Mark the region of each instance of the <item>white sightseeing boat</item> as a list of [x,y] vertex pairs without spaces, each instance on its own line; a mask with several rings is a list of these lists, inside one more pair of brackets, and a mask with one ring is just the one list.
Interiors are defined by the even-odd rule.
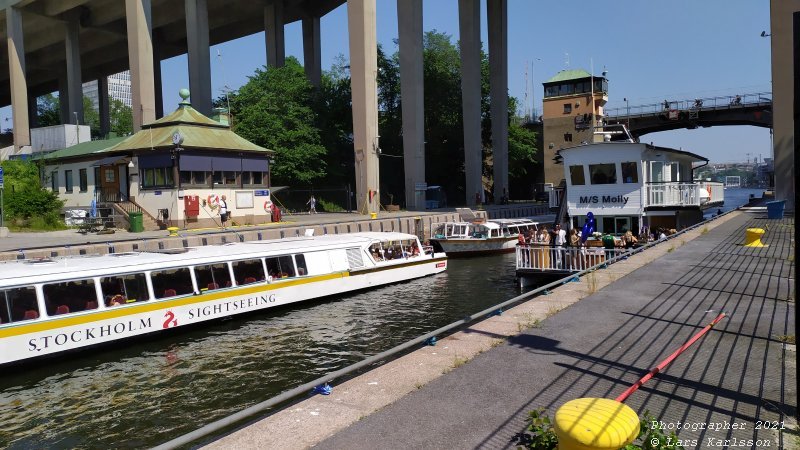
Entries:
[[10,262],[0,266],[0,364],[11,363],[225,317],[412,279],[442,272],[447,268],[446,255],[421,246],[416,236],[408,234],[375,232],[240,243],[171,250]]
[[519,233],[528,234],[532,229],[535,234],[539,223],[526,219],[498,219],[488,220],[476,219],[468,222],[464,221],[436,223],[432,225],[432,233],[431,244],[438,250],[444,251],[450,256],[464,256],[508,252],[513,252],[518,240]]

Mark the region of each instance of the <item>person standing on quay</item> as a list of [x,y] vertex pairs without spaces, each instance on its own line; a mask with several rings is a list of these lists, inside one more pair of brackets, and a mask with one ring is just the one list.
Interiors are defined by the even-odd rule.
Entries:
[[221,228],[226,229],[226,223],[228,219],[228,209],[225,195],[222,195],[220,200],[219,207],[219,211],[221,224]]
[[312,195],[307,203],[309,206],[309,214],[316,214],[317,212],[315,207],[316,205],[316,200],[312,193]]

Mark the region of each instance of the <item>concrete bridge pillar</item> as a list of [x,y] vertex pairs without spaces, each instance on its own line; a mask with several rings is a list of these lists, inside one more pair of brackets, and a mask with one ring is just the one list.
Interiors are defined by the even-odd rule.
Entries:
[[795,155],[800,149],[798,143],[798,135],[800,124],[798,113],[800,106],[800,46],[800,0],[770,0],[772,73],[773,141],[775,188],[775,199],[785,200],[787,210],[795,210]]
[[110,108],[108,88],[108,76],[102,76],[97,79],[98,103],[99,125],[99,131],[101,138],[106,137],[110,130]]
[[21,9],[9,6],[6,10],[6,22],[11,102],[13,114],[14,153],[19,154],[25,147],[30,148],[30,133],[28,117],[28,100],[27,83],[25,77],[25,59],[22,18]]
[[306,76],[313,86],[319,88],[321,84],[321,48],[320,21],[320,17],[310,17],[302,20],[303,45],[304,55],[304,67]]
[[377,52],[376,29],[376,0],[347,0],[348,16],[353,123],[356,181],[356,198],[358,211],[363,214],[377,213],[379,209],[379,187],[378,148],[379,148],[377,94]]
[[65,123],[71,123],[84,124],[83,97],[81,73],[80,48],[79,39],[80,25],[77,19],[74,18],[67,21],[65,41],[66,55],[67,97],[59,99],[63,102],[67,100],[69,117]]
[[490,73],[491,111],[493,170],[494,184],[493,191],[495,203],[499,203],[503,194],[508,195],[508,75],[507,14],[507,0],[487,0],[487,7],[488,11],[487,18],[489,33],[489,57]]
[[60,74],[58,80],[59,104],[59,116],[61,124],[68,124],[72,123],[70,118],[69,87],[68,79],[64,74]]
[[155,94],[153,64],[152,24],[151,5],[151,0],[125,0],[128,48],[131,77],[132,112],[133,118],[133,132],[139,131],[143,124],[153,122],[155,118]]
[[402,103],[402,114],[406,209],[411,210],[425,210],[425,190],[416,191],[417,184],[425,183],[424,105],[422,0],[397,0],[398,18],[400,74]]
[[480,51],[481,47],[480,32],[480,0],[459,0],[459,35],[462,82],[461,81],[465,162],[466,192],[466,203],[470,206],[476,206],[475,195],[476,193],[480,202],[484,203],[484,192],[482,182],[482,150],[481,127],[481,76]]
[[189,81],[192,107],[206,116],[211,116],[212,104],[209,37],[207,0],[185,0],[189,75]]
[[276,0],[264,8],[265,31],[265,35],[267,54],[267,67],[283,67],[285,63],[284,13],[283,0]]

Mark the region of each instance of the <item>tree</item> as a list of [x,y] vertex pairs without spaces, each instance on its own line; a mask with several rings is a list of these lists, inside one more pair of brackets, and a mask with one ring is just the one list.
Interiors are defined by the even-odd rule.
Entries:
[[316,124],[317,117],[312,107],[314,89],[305,76],[303,68],[295,58],[286,58],[285,66],[280,68],[259,69],[239,91],[230,98],[231,109],[237,120],[234,124],[234,131],[252,142],[275,151],[275,162],[272,168],[272,178],[277,183],[310,183],[325,176],[325,149],[321,144],[320,134]]
[[109,107],[110,125],[110,131],[115,133],[119,136],[124,136],[132,134],[133,130],[133,125],[132,108],[126,105],[120,99],[110,99]]
[[99,126],[100,124],[99,113],[94,107],[92,101],[88,97],[84,96],[83,98],[83,102],[84,120],[82,124],[90,126],[90,134],[93,139],[98,139],[100,133]]
[[60,105],[59,98],[51,93],[37,98],[37,112],[38,126],[43,127],[57,125],[61,124],[60,111]]
[[2,161],[5,179],[4,215],[10,219],[19,219],[20,222],[29,224],[34,229],[52,229],[63,228],[63,224],[60,219],[60,211],[64,202],[58,198],[57,194],[41,187],[40,179],[40,168],[33,161],[15,160]]

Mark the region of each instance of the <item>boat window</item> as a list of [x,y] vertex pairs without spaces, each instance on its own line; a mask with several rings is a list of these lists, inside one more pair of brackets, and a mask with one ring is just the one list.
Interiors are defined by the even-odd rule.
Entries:
[[151,277],[153,285],[154,294],[157,299],[177,296],[182,295],[192,294],[194,291],[192,284],[189,268],[179,268],[160,271],[155,271],[151,273]]
[[434,238],[441,238],[445,237],[445,224],[441,224],[436,227],[434,233],[433,231]]
[[591,184],[595,185],[602,184],[616,184],[617,177],[616,174],[616,168],[615,164],[590,164],[589,168]]
[[294,277],[295,274],[291,256],[286,256],[266,258],[267,271],[269,275],[276,279],[281,278]]
[[253,259],[249,260],[245,260],[235,261],[232,263],[234,275],[237,285],[245,285],[263,281],[266,279],[264,272],[263,264],[260,259]]
[[571,184],[574,186],[581,185],[586,185],[585,181],[584,166],[582,165],[573,165],[569,167]]
[[[375,243],[370,246],[369,251],[370,254],[375,261],[383,261],[383,251],[379,243]],[[351,258],[350,253],[350,249],[348,249],[348,259],[350,263],[351,267],[360,267],[353,265],[353,261],[350,261]],[[442,237],[444,236],[439,236]]]
[[[305,258],[303,254],[294,254],[297,270],[298,276],[303,276],[308,274]],[[360,252],[359,255],[360,257]]]
[[614,229],[614,218],[612,217],[603,217],[602,223],[603,229],[599,231],[605,233],[612,234],[615,232]]
[[36,319],[40,316],[36,298],[35,288],[31,287],[24,287],[22,288],[13,288],[0,291],[0,324]]
[[208,265],[198,266],[194,267],[196,281],[199,289],[202,291],[213,290],[231,286],[230,272],[226,263],[220,263]]
[[622,162],[621,165],[623,183],[638,183],[638,179],[637,162]]
[[89,279],[50,284],[44,285],[43,290],[47,314],[51,316],[72,313],[94,309],[98,307],[97,297],[95,289],[94,280]]
[[104,302],[106,306],[111,307],[136,302],[149,300],[145,274],[141,273],[108,277],[101,278],[101,288]]

